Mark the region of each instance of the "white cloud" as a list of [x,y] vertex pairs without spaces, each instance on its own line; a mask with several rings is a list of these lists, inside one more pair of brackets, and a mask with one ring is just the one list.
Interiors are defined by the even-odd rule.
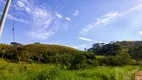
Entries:
[[31,9],[29,7],[25,7],[25,10],[29,13],[31,13]]
[[138,5],[137,6],[127,10],[123,12],[110,12],[103,16],[98,18],[97,19],[95,23],[89,24],[82,29],[81,29],[80,33],[83,34],[87,33],[88,31],[93,29],[93,28],[98,26],[99,25],[103,24],[107,24],[114,20],[115,19],[120,16],[123,16],[127,14],[136,10],[141,10],[142,8],[142,4]]
[[94,41],[94,43],[103,43],[108,44],[109,42],[98,41]]
[[[14,20],[18,22],[26,23],[30,23],[28,21],[20,18],[14,17],[13,15],[9,14],[7,15],[7,19]],[[0,12],[0,16],[2,13],[3,12]]]
[[72,14],[75,16],[78,16],[79,15],[79,11],[78,10],[74,10],[76,11]]
[[62,21],[62,19],[58,19],[58,18],[62,18],[64,17],[60,14],[55,13],[52,11],[51,11],[48,9],[43,5],[42,4],[38,5],[35,4],[34,0],[30,0],[30,2],[27,0],[16,0],[16,4],[12,5],[11,9],[12,8],[13,8],[18,11],[16,11],[17,13],[15,14],[19,16],[17,17],[20,17],[19,15],[23,15],[21,17],[26,16],[28,16],[29,21],[25,20],[21,18],[16,18],[13,16],[9,14],[7,18],[12,20],[15,19],[17,21],[27,23],[32,23],[30,24],[31,28],[27,33],[29,37],[33,39],[37,39],[42,40],[49,39],[49,37],[53,36],[59,29],[64,30],[62,29],[67,29],[68,25],[68,24]]
[[82,37],[79,37],[80,40],[89,41],[90,41],[90,42],[94,40]]
[[142,35],[142,31],[139,31],[139,34]]
[[30,32],[29,35],[31,35],[32,38],[40,39],[45,40],[43,39],[47,39],[52,36],[53,36],[55,32],[50,31],[52,32],[40,32],[32,31],[34,32]]
[[83,49],[87,48],[88,45],[86,44],[83,44],[75,46],[71,46],[71,47],[81,50],[85,50]]
[[34,9],[34,10],[31,15],[32,16],[32,20],[33,26],[32,24],[33,28],[32,26],[32,31],[29,32],[29,35],[34,39],[38,39],[43,40],[47,39],[55,34],[54,30],[53,32],[51,25],[52,27],[52,23],[54,23],[54,18],[50,12],[51,11],[46,10],[44,7],[40,7],[36,6]]
[[98,18],[96,23],[95,24],[95,25],[106,24],[108,23],[112,20],[119,16],[119,13],[117,12],[111,12],[107,14],[102,17]]
[[62,29],[62,31],[65,27],[66,28],[65,24],[58,19],[59,18],[63,18],[63,16],[57,13],[55,13],[55,16],[52,11],[48,10],[47,8],[42,5],[36,5],[35,2],[34,2],[31,0],[31,2],[30,6],[27,0],[19,0],[24,4],[24,8],[23,6],[20,7],[19,5],[20,8],[17,10],[23,10],[27,12],[29,14],[31,18],[30,22],[31,22],[32,29],[28,32],[28,35],[33,39],[44,40],[49,39],[49,37],[53,36],[56,32],[57,31],[60,29]]
[[139,9],[141,10],[142,8],[142,4],[140,4],[130,9],[123,13],[125,14]]
[[[25,11],[30,14],[31,12],[31,10],[29,2],[26,0],[20,0],[18,1],[17,2],[17,7],[15,4],[14,6],[16,10],[24,10]],[[21,8],[22,9],[20,9],[20,8]]]
[[69,21],[70,21],[70,18],[66,17],[65,19]]
[[80,40],[92,42],[97,43],[103,43],[107,44],[109,42],[98,41],[87,38],[81,37],[79,37]]
[[60,14],[56,13],[56,15],[58,18],[62,18],[64,17]]
[[8,14],[7,17],[8,19],[13,20],[24,23],[30,23],[28,21],[23,19],[17,18],[13,16],[10,14]]
[[79,32],[82,34],[89,32],[88,31],[101,24],[107,24],[119,16],[119,13],[117,12],[109,12],[109,13],[101,17],[97,18],[97,21],[95,23],[91,24],[89,24]]
[[17,1],[18,6],[20,7],[24,7],[25,6],[24,3],[20,2],[22,1]]
[[52,27],[50,26],[52,26],[54,22],[54,18],[51,12],[48,10],[42,5],[38,6],[40,5],[36,5],[32,0],[29,4],[28,0],[19,0],[18,2],[17,0],[17,5],[15,5],[16,10],[22,10],[26,12],[30,15],[31,20],[30,20],[32,28],[28,33],[29,36],[33,39],[38,39],[43,40],[47,39],[55,34],[55,33]]

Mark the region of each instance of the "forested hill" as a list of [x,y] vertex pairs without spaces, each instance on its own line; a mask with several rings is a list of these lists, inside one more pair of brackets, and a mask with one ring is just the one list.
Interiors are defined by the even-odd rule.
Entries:
[[90,52],[82,51],[69,47],[60,45],[43,44],[38,43],[23,45],[19,43],[14,42],[10,45],[4,44],[0,44],[0,58],[1,58],[8,61],[13,62],[17,62],[15,63],[19,62],[34,63],[43,63],[47,64],[47,63],[59,65],[63,66],[67,66],[64,68],[73,69],[78,69],[82,67],[83,68],[87,66],[87,65],[92,66],[90,65],[94,65],[95,56],[94,54]]
[[98,55],[113,56],[120,53],[124,52],[130,54],[131,57],[134,58],[141,59],[142,57],[142,41],[118,41],[114,42],[110,42],[109,44],[100,43],[97,43],[93,44],[91,48],[87,50],[91,52],[92,52],[97,55]]
[[114,42],[114,44],[126,47],[137,47],[142,46],[142,41],[116,41],[118,42]]
[[11,45],[5,44],[0,44],[0,57],[3,58],[16,61],[26,61],[26,62],[30,60],[28,59],[31,59],[37,61],[42,61],[39,59],[47,59],[50,55],[50,59],[52,55],[53,56],[55,57],[56,55],[69,54],[73,54],[81,51],[78,50],[70,47],[60,45],[44,44],[31,44],[23,45],[19,43],[12,43]]
[[59,53],[59,54],[63,53],[67,53],[79,51],[80,50],[78,50],[74,48],[69,47],[61,45],[49,44],[42,44],[38,43],[32,44],[23,45],[19,43],[12,43],[11,45],[5,44],[0,44],[0,49],[2,50],[7,49],[7,51],[13,48],[13,49],[16,48],[18,49],[16,50],[23,51],[27,51],[33,53],[41,52],[44,51],[42,52],[55,53]]
[[[113,65],[117,65],[140,64],[142,63],[138,63],[142,61],[142,41],[119,41],[115,42],[110,42],[109,44],[99,43],[95,43],[91,48],[86,51],[81,51],[70,47],[58,45],[40,44],[41,43],[23,45],[19,43],[13,43],[10,45],[4,44],[0,44],[0,58],[10,61],[14,62],[18,62],[37,63],[50,63],[59,64],[64,66],[64,65],[70,69],[77,69],[84,68],[88,66],[92,66],[103,65],[103,64],[111,66]],[[103,58],[97,58],[98,56],[99,55],[103,56]]]

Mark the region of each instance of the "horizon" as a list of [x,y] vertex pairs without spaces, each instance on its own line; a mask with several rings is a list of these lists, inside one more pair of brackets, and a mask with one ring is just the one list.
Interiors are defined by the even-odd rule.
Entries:
[[[142,22],[141,24],[142,18],[142,1],[140,0],[131,0],[119,1],[109,0],[105,1],[101,0],[91,0],[87,1],[83,0],[76,0],[78,1],[72,0],[40,0],[29,0],[12,0],[12,1],[8,14],[1,39],[0,38],[0,43],[4,43],[9,44],[14,41],[13,40],[12,33],[12,28],[13,20],[15,20],[15,42],[19,42],[23,44],[27,44],[31,43],[38,42],[45,44],[55,44],[69,46],[77,49],[82,50],[85,48],[89,48],[95,43],[108,43],[112,41],[141,41],[142,39]],[[0,17],[2,13],[5,5],[5,0],[0,0]]]

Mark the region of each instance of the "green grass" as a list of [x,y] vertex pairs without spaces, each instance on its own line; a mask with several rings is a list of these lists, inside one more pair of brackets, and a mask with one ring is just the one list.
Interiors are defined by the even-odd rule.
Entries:
[[105,58],[105,56],[102,56],[96,55],[96,58],[99,59]]
[[142,70],[142,67],[138,66],[131,66],[117,67],[101,66],[87,69],[81,70],[64,70],[59,68],[54,65],[50,64],[32,64],[20,63],[18,64],[14,63],[10,63],[3,60],[0,60],[0,80],[132,80],[130,79],[134,80],[134,73],[139,70]]

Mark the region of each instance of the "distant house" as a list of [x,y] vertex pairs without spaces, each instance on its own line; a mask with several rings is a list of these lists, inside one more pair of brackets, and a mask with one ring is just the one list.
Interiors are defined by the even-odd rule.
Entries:
[[20,43],[15,42],[11,42],[11,45],[14,46],[22,46],[22,44]]

